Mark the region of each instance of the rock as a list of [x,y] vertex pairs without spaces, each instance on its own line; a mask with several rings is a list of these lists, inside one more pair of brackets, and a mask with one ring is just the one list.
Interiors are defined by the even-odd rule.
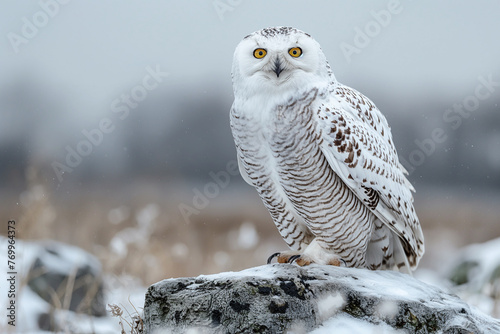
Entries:
[[389,271],[371,271],[359,269],[312,265],[307,267],[285,264],[273,264],[245,270],[191,278],[167,279],[150,286],[146,295],[144,309],[145,334],[163,330],[182,333],[194,328],[204,333],[282,333],[289,331],[304,333],[319,327],[326,322],[328,326],[335,326],[335,319],[361,321],[370,326],[379,326],[414,333],[444,332],[449,333],[500,333],[500,322],[470,307],[456,296],[421,282],[405,274]]
[[[54,332],[70,332],[74,333],[89,332],[103,328],[109,328],[106,323],[106,312],[104,300],[104,286],[101,278],[103,274],[100,262],[93,256],[80,248],[50,240],[38,241],[15,239],[15,255],[14,266],[17,289],[14,294],[18,304],[16,330],[25,333],[34,333],[43,330]],[[7,268],[7,252],[0,253],[0,267],[5,274],[12,270]],[[12,298],[6,293],[0,295],[0,305],[6,305]],[[0,235],[0,249],[7,249],[8,239]],[[78,318],[78,321],[69,321],[73,318]],[[79,328],[85,328],[85,331],[78,331]],[[109,318],[108,322],[115,321]]]
[[106,315],[103,292],[102,273],[100,262],[92,255],[79,248],[54,241],[48,241],[38,244],[39,248],[35,259],[28,275],[28,286],[43,299],[54,307],[94,316],[102,316]]
[[459,285],[468,284],[472,289],[479,290],[483,290],[489,284],[494,284],[500,282],[500,237],[484,243],[469,245],[456,252],[456,257],[449,275],[449,278],[454,284]]
[[445,275],[448,280],[453,284],[452,291],[484,311],[496,317],[500,317],[500,237],[484,243],[469,245],[456,252],[455,259],[451,261],[452,265]]

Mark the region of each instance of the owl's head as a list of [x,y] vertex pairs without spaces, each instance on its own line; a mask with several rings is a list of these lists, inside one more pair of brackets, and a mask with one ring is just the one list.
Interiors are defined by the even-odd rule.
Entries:
[[247,96],[255,93],[266,92],[274,94],[278,91],[283,92],[296,90],[307,87],[311,84],[327,84],[333,77],[329,66],[319,44],[308,34],[291,27],[277,27],[273,28],[266,28],[255,32],[245,37],[237,46],[234,55],[232,72],[234,92],[244,91]]

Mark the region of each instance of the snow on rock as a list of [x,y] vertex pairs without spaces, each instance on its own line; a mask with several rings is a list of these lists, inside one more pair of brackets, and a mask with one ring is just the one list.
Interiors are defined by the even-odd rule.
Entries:
[[456,286],[451,289],[461,297],[482,310],[496,317],[500,317],[500,237],[484,243],[470,245],[457,252],[456,258],[447,274],[447,278]]
[[[30,247],[38,247],[38,251],[28,275],[28,286],[47,302],[55,307],[60,307],[72,311],[99,316],[103,316],[106,314],[104,302],[101,264],[95,257],[79,248],[54,241],[43,241],[45,242],[32,243]],[[71,292],[70,296],[66,295]]]
[[[464,332],[483,333],[500,333],[500,322],[471,307],[456,296],[419,281],[405,274],[389,271],[371,271],[359,269],[315,265],[304,267],[288,264],[274,264],[249,269],[239,272],[232,272],[188,278],[167,279],[150,286],[146,295],[144,309],[145,333],[187,333],[194,328],[201,333],[305,333],[314,330],[318,333],[328,333],[333,327],[341,333],[424,333],[435,332],[458,333]],[[353,328],[362,328],[358,331],[349,330]]]
[[[66,320],[77,316],[75,312],[101,317],[106,315],[104,300],[101,265],[95,257],[79,248],[54,241],[28,241],[17,239],[15,243],[15,277],[16,281],[15,296],[18,311],[16,329],[21,332],[32,333],[42,330],[55,331],[66,327],[65,325],[74,321]],[[6,254],[0,254],[1,267],[4,273],[14,271],[6,267],[7,261]],[[4,310],[9,302],[7,293],[1,293],[0,298],[0,305]],[[0,249],[7,249],[8,239],[0,235]],[[87,323],[100,323],[99,318],[85,316],[92,320]],[[91,332],[86,330],[73,332],[80,333]]]
[[[318,328],[309,333],[312,334],[333,334],[331,333],[340,334],[406,334],[407,330],[395,329],[384,323],[374,324],[351,316],[347,314],[340,314],[326,321]],[[294,334],[289,331],[286,334]],[[300,333],[305,333],[304,331]]]
[[451,278],[456,284],[461,284],[468,283],[479,289],[492,278],[492,276],[496,271],[500,271],[500,238],[497,238],[484,243],[471,245],[467,246],[458,252],[452,271]]

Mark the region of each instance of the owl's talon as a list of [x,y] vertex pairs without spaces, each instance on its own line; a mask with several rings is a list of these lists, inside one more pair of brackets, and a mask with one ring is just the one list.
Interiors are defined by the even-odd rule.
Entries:
[[276,257],[278,257],[281,253],[279,252],[277,252],[273,254],[267,259],[267,264],[271,264],[272,260]]
[[283,252],[278,252],[271,255],[267,260],[267,264],[271,264],[272,260],[277,257],[277,263],[291,263],[300,257],[300,253],[296,251],[281,251]]
[[339,267],[347,267],[347,264],[345,260],[339,257],[334,257],[332,258],[325,264]]

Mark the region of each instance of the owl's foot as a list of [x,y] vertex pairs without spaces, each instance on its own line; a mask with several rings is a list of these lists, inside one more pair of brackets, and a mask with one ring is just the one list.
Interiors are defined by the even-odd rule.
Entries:
[[286,251],[282,252],[278,252],[271,255],[267,260],[267,264],[270,264],[275,257],[278,263],[295,263],[300,266],[306,266],[315,263],[320,264],[337,266],[344,267],[346,266],[346,262],[338,256],[331,254],[324,254],[319,258],[305,254],[300,254],[300,252],[294,251]]
[[292,263],[295,258],[299,256],[300,256],[300,252],[296,251],[282,251],[284,252],[279,252],[272,254],[268,259],[266,264],[270,264],[275,257],[277,258],[277,262],[280,263]]
[[272,261],[274,257],[277,257],[278,263],[295,263],[300,266],[306,266],[315,263],[315,264],[339,266],[343,267],[347,266],[346,262],[339,256],[334,253],[329,249],[325,248],[316,238],[302,251],[285,251],[271,255],[268,260],[268,265]]
[[314,257],[304,254],[298,255],[293,256],[289,259],[288,263],[295,263],[300,266],[306,266],[315,263],[320,264],[337,266],[342,267],[346,267],[346,262],[341,258],[335,255],[322,256],[321,259],[315,259]]

